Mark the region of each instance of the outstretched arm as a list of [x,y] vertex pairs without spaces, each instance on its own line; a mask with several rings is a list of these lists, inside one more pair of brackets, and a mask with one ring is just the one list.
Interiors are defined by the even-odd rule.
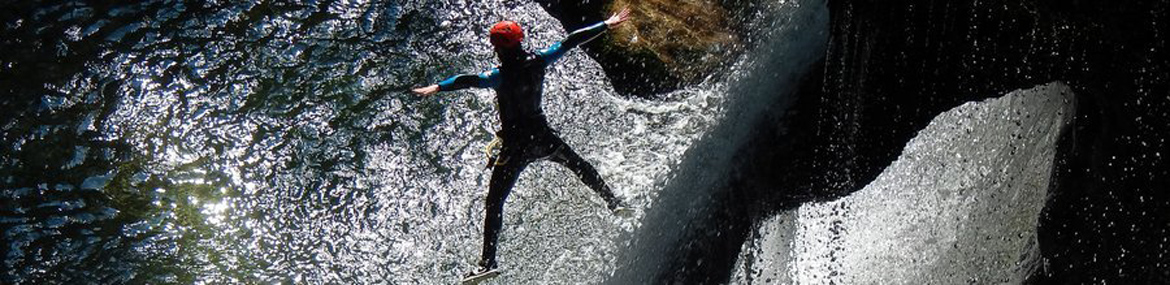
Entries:
[[440,91],[452,91],[472,87],[486,88],[498,86],[499,82],[499,72],[497,68],[493,68],[492,70],[477,74],[467,74],[454,76],[433,85],[413,89],[412,91],[419,95],[428,96],[436,93]]
[[627,20],[629,16],[629,8],[624,8],[619,12],[614,14],[608,19],[604,21],[575,31],[569,34],[565,40],[554,44],[538,53],[541,57],[545,59],[545,65],[551,64],[557,60],[569,50],[596,38],[608,29],[618,26]]

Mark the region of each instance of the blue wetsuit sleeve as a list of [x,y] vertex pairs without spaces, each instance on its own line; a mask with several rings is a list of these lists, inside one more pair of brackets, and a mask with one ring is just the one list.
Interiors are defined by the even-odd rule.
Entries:
[[452,91],[472,87],[487,88],[496,87],[500,84],[499,68],[493,68],[492,70],[477,74],[467,74],[454,76],[442,81],[438,83],[439,91]]
[[538,52],[538,55],[544,59],[546,66],[550,65],[561,57],[569,50],[593,39],[597,37],[607,30],[607,26],[603,21],[599,23],[577,30],[569,34],[564,41],[558,42],[547,48]]

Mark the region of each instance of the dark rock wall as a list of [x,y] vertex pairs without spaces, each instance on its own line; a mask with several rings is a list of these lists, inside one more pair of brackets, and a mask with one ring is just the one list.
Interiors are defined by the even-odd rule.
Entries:
[[787,174],[780,189],[813,189],[809,198],[828,198],[862,188],[895,158],[903,145],[936,114],[964,102],[1054,80],[1066,81],[1077,93],[1077,117],[1060,144],[1053,188],[1041,222],[1040,246],[1047,263],[1031,280],[1036,283],[1067,284],[1094,283],[1101,280],[1138,284],[1170,282],[1170,183],[1170,165],[1167,161],[1167,138],[1170,134],[1170,98],[1166,52],[1167,2],[1161,1],[893,1],[831,1],[832,35],[826,61],[823,94],[813,108],[815,136],[793,164],[806,169]]

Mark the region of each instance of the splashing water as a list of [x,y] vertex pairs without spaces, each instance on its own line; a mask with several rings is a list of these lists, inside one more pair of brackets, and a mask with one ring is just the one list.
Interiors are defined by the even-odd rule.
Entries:
[[[125,5],[94,5],[78,2],[30,8],[15,19],[5,19],[5,74],[43,69],[38,81],[12,87],[23,95],[4,103],[25,110],[2,120],[5,142],[0,173],[5,249],[3,283],[34,283],[40,280],[153,283],[428,283],[454,281],[470,269],[479,252],[483,202],[489,175],[482,152],[497,124],[492,90],[469,90],[422,99],[405,91],[459,73],[484,71],[496,63],[484,35],[488,25],[506,17],[526,24],[529,49],[547,45],[566,36],[557,23],[534,3],[462,1],[423,2],[340,1],[233,4],[213,1],[148,1]],[[550,69],[546,82],[545,110],[566,141],[595,166],[620,197],[644,209],[689,144],[722,116],[723,82],[710,82],[653,100],[622,98],[613,92],[597,64],[576,50]],[[611,272],[619,235],[638,226],[638,218],[614,218],[595,195],[560,165],[537,162],[522,175],[506,206],[500,258],[505,271],[499,282],[598,282]],[[28,62],[57,62],[36,67]]]

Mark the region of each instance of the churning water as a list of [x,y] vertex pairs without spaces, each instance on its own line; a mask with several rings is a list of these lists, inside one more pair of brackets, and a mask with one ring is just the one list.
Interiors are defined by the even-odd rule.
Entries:
[[[483,71],[496,64],[484,35],[488,25],[504,18],[525,23],[530,49],[546,45],[566,36],[556,21],[533,3],[517,1],[285,1],[242,4],[230,1],[144,1],[140,3],[104,5],[69,0],[59,4],[16,7],[3,20],[5,72],[35,79],[16,85],[3,123],[4,152],[0,165],[0,221],[4,240],[2,283],[66,282],[225,283],[282,282],[305,283],[447,283],[469,271],[479,252],[483,203],[489,175],[482,152],[497,125],[492,90],[451,91],[432,98],[418,98],[406,90],[458,73]],[[576,50],[551,69],[546,82],[545,110],[566,141],[596,167],[621,198],[645,209],[685,149],[720,116],[724,84],[716,80],[650,100],[616,96],[596,63]],[[628,220],[611,216],[600,199],[558,164],[536,163],[523,174],[506,207],[500,257],[507,282],[599,282],[612,271],[620,235],[637,228],[640,213]]]
[[1051,83],[980,102],[970,102],[939,115],[908,144],[898,159],[866,187],[839,200],[806,204],[777,216],[758,229],[756,239],[746,243],[735,278],[739,283],[816,284],[1018,284],[1041,265],[1036,231],[1048,192],[1057,139],[1073,118],[1075,100],[1070,88],[1062,83]]

